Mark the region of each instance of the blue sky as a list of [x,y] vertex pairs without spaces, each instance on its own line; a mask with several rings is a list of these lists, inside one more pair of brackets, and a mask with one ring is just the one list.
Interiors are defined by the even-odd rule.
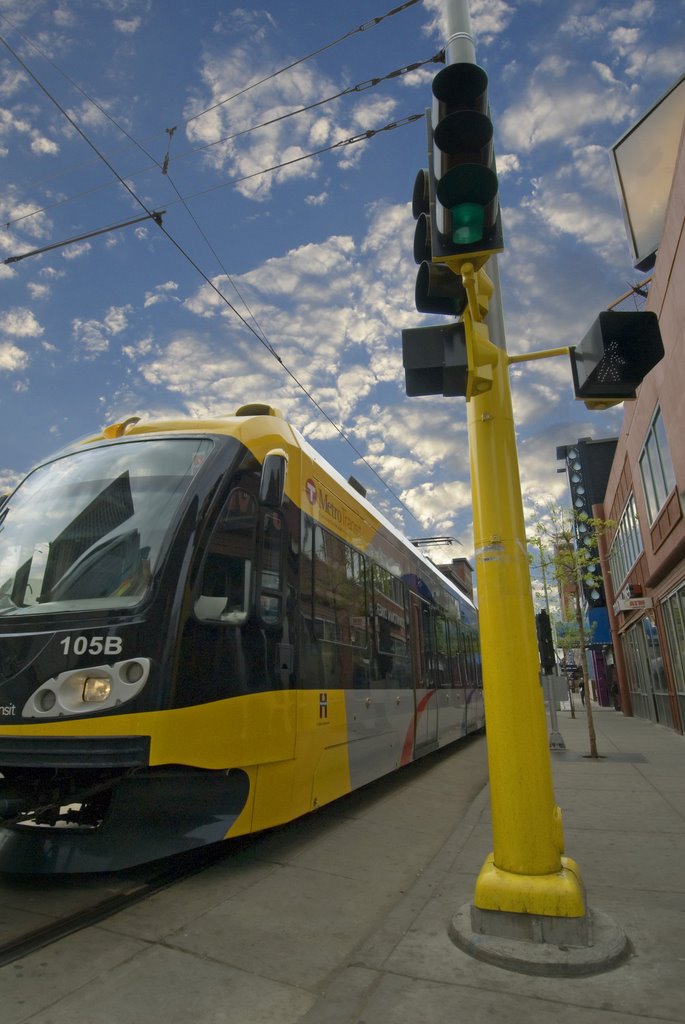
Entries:
[[[148,220],[0,268],[0,490],[53,451],[109,422],[128,417],[223,415],[247,401],[268,400],[279,407],[345,476],[353,472],[379,507],[409,536],[448,534],[461,539],[450,555],[472,555],[472,536],[465,400],[406,398],[401,355],[401,329],[432,321],[414,310],[413,221],[409,204],[416,170],[425,164],[425,125],[418,121],[267,174],[259,171],[422,112],[430,103],[433,64],[224,142],[228,136],[434,55],[444,43],[443,0],[428,0],[371,25],[400,0],[351,0],[338,6],[313,0],[270,0],[255,6],[210,0],[0,0],[0,34],[108,162],[109,168],[5,47],[0,49],[0,260],[145,215],[116,172],[150,210],[167,210],[162,221],[173,242]],[[506,249],[500,261],[508,349],[513,352],[577,343],[597,314],[642,276],[633,270],[609,159],[609,147],[685,70],[685,3],[681,0],[558,0],[471,0],[477,59],[489,75]],[[556,447],[584,436],[607,437],[620,431],[622,408],[593,414],[574,401],[569,362],[564,358],[513,367],[512,383],[525,509],[565,493],[565,477],[557,475]],[[261,342],[203,279],[191,259],[260,333]],[[297,379],[355,446],[346,444],[293,380]],[[320,54],[246,91],[245,87],[319,49]]]

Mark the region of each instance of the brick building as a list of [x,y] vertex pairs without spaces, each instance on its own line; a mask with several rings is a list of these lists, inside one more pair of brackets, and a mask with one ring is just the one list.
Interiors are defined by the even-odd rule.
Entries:
[[685,263],[685,136],[681,136],[675,172],[646,308],[657,313],[666,355],[643,381],[636,400],[625,404],[625,414],[602,505],[595,506],[597,515],[618,523],[602,542],[605,590],[617,673],[624,712],[649,719],[681,732],[685,723],[685,520],[682,509],[685,496]]

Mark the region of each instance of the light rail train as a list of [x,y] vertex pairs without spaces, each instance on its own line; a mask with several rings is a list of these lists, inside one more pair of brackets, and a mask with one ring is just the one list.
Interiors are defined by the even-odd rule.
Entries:
[[409,543],[269,405],[247,405],[231,417],[204,421],[142,422],[132,417],[38,465],[0,506],[0,871],[45,873],[112,871],[267,828],[298,817],[485,725],[476,610],[472,602]]

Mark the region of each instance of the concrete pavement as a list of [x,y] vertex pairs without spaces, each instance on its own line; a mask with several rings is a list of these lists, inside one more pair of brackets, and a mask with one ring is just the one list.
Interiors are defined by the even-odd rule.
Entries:
[[484,739],[433,757],[392,780],[383,781],[308,818],[247,843],[223,863],[104,922],[0,970],[0,1002],[3,1024],[177,1024],[399,1024],[465,1022],[596,1024],[685,1022],[685,738],[661,727],[608,710],[594,708],[600,761],[589,760],[585,711],[560,712],[557,720],[567,751],[552,755],[556,798],[563,811],[567,853],[580,864],[591,910],[607,915],[626,931],[633,951],[623,964],[605,973],[581,978],[535,977],[483,963],[458,949],[447,934],[454,914],[472,897],[475,878],[491,845]]

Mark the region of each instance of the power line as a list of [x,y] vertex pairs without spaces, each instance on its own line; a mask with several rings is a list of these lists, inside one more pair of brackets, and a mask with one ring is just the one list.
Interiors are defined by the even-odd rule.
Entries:
[[317,150],[236,178],[231,179],[183,197],[186,201],[199,197],[229,186],[234,185],[315,157],[355,143],[369,140],[379,134],[397,129],[406,126],[424,118],[425,114],[422,112],[409,115],[389,123],[379,129],[371,129]]
[[394,8],[386,13],[356,27],[329,43],[258,80],[254,81],[235,93],[218,101],[210,106],[179,123],[187,124],[248,92],[254,88],[303,63],[337,45],[341,42],[359,33],[366,31],[371,28],[375,27],[383,21],[415,5],[420,0],[406,0],[406,2]]
[[[170,233],[164,226],[159,215],[155,215],[128,184],[92,141],[1,35],[0,41],[44,94],[55,106],[97,156],[108,168],[130,195],[157,224],[160,230],[177,250],[221,299],[279,363],[291,379],[369,470],[407,513],[421,526],[420,520],[386,482],[362,454],[343,430],[322,407],[312,394],[286,365],[271,344],[261,336],[257,331],[234,306],[177,240]],[[413,120],[424,115],[413,115]],[[392,126],[386,126],[383,130],[387,130]],[[365,133],[357,138],[364,138]]]
[[[109,121],[153,162],[146,167],[126,174],[129,179],[157,168],[166,176],[170,164],[239,137],[318,107],[346,95],[372,88],[384,81],[393,79],[430,63],[444,62],[444,50],[429,58],[404,66],[386,74],[348,88],[334,95],[239,131],[209,143],[189,149],[171,159],[169,149],[176,128],[166,130],[169,135],[169,144],[162,165],[134,138],[96,101],[66,75],[65,76]],[[110,187],[112,183],[108,182],[43,207],[30,211],[4,223],[3,227],[8,228],[22,221]],[[331,146],[300,157],[291,162],[298,162],[355,142],[370,138],[380,132],[409,123],[424,115],[412,115],[399,123],[395,122],[390,126],[360,134],[348,140],[341,140]],[[246,177],[235,179],[185,197],[190,198],[232,183],[238,183],[258,174],[270,172],[288,165],[284,163],[260,171]]]
[[[252,126],[237,131],[214,141],[186,150],[172,158],[167,154],[168,162],[172,162],[203,151],[225,142],[230,141],[265,127],[271,126],[281,121],[319,107],[340,98],[354,93],[358,93],[377,86],[383,82],[412,72],[429,63],[444,63],[444,50],[427,59],[407,65],[392,71],[383,76],[376,77],[349,87],[333,95]],[[175,128],[166,130],[171,133],[175,132]]]
[[[222,105],[263,83],[276,77],[286,71],[322,53],[355,34],[369,30],[387,19],[415,5],[420,0],[409,0],[380,16],[374,18],[351,30],[330,43],[326,44],[309,54],[271,73],[260,80],[250,84],[242,90],[232,96],[224,98],[208,108],[179,123],[185,124]],[[54,69],[61,75],[102,113],[116,124],[104,108],[89,96],[72,78],[50,59],[43,49],[27,36],[4,14],[0,12],[0,18],[4,21]],[[21,220],[53,208],[56,204],[52,204],[48,206],[32,212],[5,224],[7,228]],[[171,139],[178,126],[164,130],[169,136],[166,158],[168,158]],[[151,167],[144,168],[127,176],[131,177],[160,165],[156,160]],[[117,126],[123,135],[136,145],[138,144],[123,127]],[[391,72],[382,79],[369,81],[375,84],[380,81],[394,77],[401,72]],[[360,91],[365,84],[363,82],[361,87],[354,87],[350,90],[346,90],[338,95],[345,95],[349,91]],[[196,151],[200,151],[207,147],[199,147],[198,150],[189,150],[177,157],[189,155]],[[76,199],[97,189],[76,195]],[[54,175],[45,180],[52,180],[60,175]],[[430,61],[426,61],[416,65],[417,67]],[[408,66],[409,70],[413,70],[413,66]],[[157,137],[152,135],[145,138]],[[60,202],[71,201],[67,199]],[[339,98],[335,96],[330,99]],[[442,59],[444,60],[444,51]]]

